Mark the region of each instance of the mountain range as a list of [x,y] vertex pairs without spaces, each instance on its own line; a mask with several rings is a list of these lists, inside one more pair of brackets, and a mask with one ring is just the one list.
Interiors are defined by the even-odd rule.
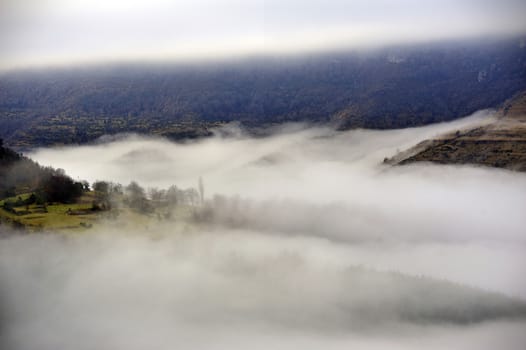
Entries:
[[205,64],[198,63],[172,64],[138,64],[62,68],[5,72],[0,75],[0,135],[12,148],[21,149],[39,146],[89,142],[105,134],[133,132],[165,136],[174,139],[210,136],[212,128],[234,121],[241,123],[249,129],[287,122],[329,123],[339,129],[360,128],[390,129],[423,125],[462,117],[481,109],[496,107],[517,92],[526,89],[526,46],[523,38],[505,40],[447,42],[406,46],[396,46],[363,52],[349,51],[299,56],[249,58]]

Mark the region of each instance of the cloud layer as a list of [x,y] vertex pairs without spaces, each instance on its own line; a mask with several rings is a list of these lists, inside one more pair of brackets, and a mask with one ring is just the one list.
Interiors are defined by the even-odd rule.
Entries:
[[184,144],[137,136],[123,136],[86,146],[39,150],[30,155],[42,164],[62,167],[70,174],[93,181],[105,179],[125,183],[134,180],[148,187],[195,186],[200,175],[204,179],[207,202],[198,222],[178,220],[132,224],[123,220],[105,222],[83,236],[37,235],[4,238],[0,242],[0,306],[4,321],[0,339],[12,348],[69,349],[104,349],[181,348],[204,349],[249,348],[305,349],[332,348],[412,349],[429,348],[493,349],[497,346],[519,350],[524,343],[526,244],[525,228],[526,180],[523,174],[485,168],[420,165],[393,168],[382,164],[383,158],[441,132],[490,121],[490,113],[484,112],[459,121],[420,128],[388,131],[357,130],[339,133],[330,130],[293,125],[277,130],[270,137],[250,138],[237,129],[218,131],[217,137]]
[[[101,234],[71,238],[52,236],[10,238],[0,246],[4,325],[2,341],[11,349],[92,349],[193,348],[214,349],[274,346],[292,349],[298,344],[313,343],[306,348],[317,348],[324,345],[338,349],[359,344],[381,348],[403,347],[414,348],[424,337],[426,346],[441,348],[443,342],[450,345],[460,342],[489,349],[498,341],[510,349],[518,349],[525,337],[520,327],[526,315],[526,304],[502,296],[449,283],[391,273],[383,273],[349,265],[343,254],[333,255],[343,248],[322,240],[267,235],[252,231],[221,230],[179,233],[171,227],[158,227],[148,232],[126,235],[108,230]],[[492,334],[491,342],[482,345],[486,332]]]
[[526,29],[522,15],[526,10],[525,2],[517,0],[432,0],[428,1],[402,0],[395,1],[381,0],[338,1],[304,0],[262,0],[250,1],[228,0],[171,1],[163,0],[107,1],[103,0],[81,1],[49,0],[3,0],[0,4],[0,48],[3,54],[0,60],[0,68],[35,65],[81,63],[86,61],[204,59],[251,54],[286,53],[349,47],[366,47],[395,43],[466,37],[523,33]]

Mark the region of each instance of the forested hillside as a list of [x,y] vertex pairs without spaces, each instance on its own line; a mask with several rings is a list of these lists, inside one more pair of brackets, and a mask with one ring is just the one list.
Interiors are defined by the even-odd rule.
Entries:
[[330,122],[343,129],[359,127],[376,128],[396,128],[420,125],[462,117],[480,109],[495,107],[515,93],[526,88],[526,50],[524,40],[516,39],[503,41],[443,43],[439,44],[388,48],[365,53],[345,52],[298,57],[263,58],[209,65],[192,64],[178,65],[134,65],[4,73],[0,78],[0,136],[16,147],[87,142],[105,134],[136,132],[164,135],[175,139],[210,135],[210,128],[231,121],[239,121],[250,127],[290,121]]
[[82,193],[86,186],[82,183],[76,182],[64,173],[63,169],[55,169],[51,167],[44,167],[30,159],[15,152],[2,144],[4,140],[0,139],[0,200],[6,198],[28,193],[33,193],[29,204],[37,202],[58,202],[67,203],[75,201]]

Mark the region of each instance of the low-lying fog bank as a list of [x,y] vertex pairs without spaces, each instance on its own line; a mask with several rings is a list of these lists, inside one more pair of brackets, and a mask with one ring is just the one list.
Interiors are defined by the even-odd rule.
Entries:
[[519,349],[526,339],[523,331],[526,317],[526,303],[484,291],[424,277],[410,277],[396,273],[384,273],[353,265],[352,250],[341,244],[316,238],[277,236],[251,231],[235,230],[188,232],[172,232],[169,225],[158,225],[146,233],[128,235],[113,231],[77,237],[64,237],[56,235],[25,236],[12,238],[0,244],[0,263],[3,282],[0,288],[3,302],[4,342],[14,349],[163,349],[186,348],[222,349],[233,348],[319,348],[325,345],[337,349],[359,346],[387,349],[396,348],[459,348],[492,349],[497,343],[509,349]]
[[121,226],[110,222],[82,236],[32,235],[0,239],[0,339],[14,349],[163,349],[184,348],[201,349],[252,348],[304,349],[335,348],[411,349],[430,348],[486,349],[521,349],[526,340],[526,195],[526,175],[487,168],[421,165],[393,167],[382,164],[382,159],[439,133],[486,122],[490,114],[483,112],[463,120],[421,128],[387,131],[356,130],[340,133],[327,129],[288,126],[265,138],[248,138],[235,129],[219,132],[217,137],[185,144],[138,136],[115,138],[95,145],[39,150],[30,155],[41,164],[64,168],[69,175],[90,181],[109,180],[126,184],[134,180],[147,187],[196,186],[199,177],[203,176],[206,202],[197,222],[154,222],[141,226]]

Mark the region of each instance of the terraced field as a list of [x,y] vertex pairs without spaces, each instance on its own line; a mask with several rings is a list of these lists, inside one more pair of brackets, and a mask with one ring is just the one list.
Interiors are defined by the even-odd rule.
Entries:
[[431,140],[427,140],[400,154],[385,160],[386,163],[397,164],[407,164],[423,161],[444,164],[475,164],[526,172],[526,92],[523,92],[505,104],[503,108],[499,111],[498,118],[494,123],[467,130],[453,132]]

